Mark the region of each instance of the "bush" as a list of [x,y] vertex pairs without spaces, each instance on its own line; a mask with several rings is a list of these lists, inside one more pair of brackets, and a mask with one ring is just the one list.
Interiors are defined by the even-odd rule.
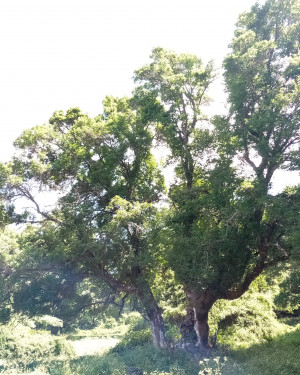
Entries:
[[0,358],[4,358],[2,365],[3,368],[13,368],[18,369],[35,368],[41,361],[44,362],[50,361],[59,356],[62,358],[70,358],[74,353],[73,348],[63,337],[59,338],[54,338],[49,334],[38,334],[29,327],[27,327],[19,323],[14,325],[12,323],[2,327],[0,335]]
[[114,317],[105,317],[104,322],[104,327],[106,328],[110,328],[108,329],[115,327],[118,323]]
[[148,344],[152,342],[152,337],[151,330],[149,329],[145,329],[137,331],[129,330],[124,336],[120,343],[117,344],[112,350],[112,352],[120,352],[126,349],[139,346],[144,346],[142,345]]
[[124,324],[132,326],[138,325],[140,321],[144,321],[144,320],[140,313],[136,312],[132,312],[128,314],[124,314],[123,317]]
[[275,337],[272,341],[254,345],[247,349],[239,349],[235,351],[234,357],[242,362],[247,374],[281,375],[295,375],[299,374],[300,362],[299,352],[300,348],[300,324],[292,331]]
[[63,326],[63,321],[60,319],[52,316],[46,315],[35,318],[34,321],[35,327],[38,329],[49,330],[51,326],[52,327],[58,327],[62,328]]
[[141,314],[138,313],[138,315],[132,316],[130,317],[129,324],[130,325],[129,332],[134,332],[138,331],[147,330],[149,327],[149,322],[148,322],[143,318]]
[[209,319],[212,334],[218,330],[218,342],[226,345],[233,349],[241,347],[246,348],[250,347],[251,345],[272,340],[276,335],[284,333],[289,328],[279,322],[274,312],[274,302],[276,291],[260,292],[260,290],[265,288],[265,278],[260,278],[251,287],[249,291],[240,298],[232,301],[220,300],[216,302],[211,311]]
[[259,296],[253,295],[251,299],[240,301],[236,301],[227,304],[226,308],[219,314],[218,327],[218,341],[224,344],[229,345],[232,349],[240,347],[244,347],[245,348],[257,343],[271,340],[273,338],[278,334],[283,333],[286,328],[281,324],[278,321],[272,308],[268,303],[269,301],[263,297]]

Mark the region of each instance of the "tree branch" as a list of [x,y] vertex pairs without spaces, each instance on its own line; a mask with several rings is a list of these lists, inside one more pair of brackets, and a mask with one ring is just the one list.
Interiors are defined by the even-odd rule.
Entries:
[[55,218],[47,213],[43,211],[42,212],[39,205],[36,201],[33,196],[27,188],[23,186],[19,186],[18,189],[22,194],[22,196],[26,198],[32,202],[35,206],[35,208],[36,212],[46,219],[50,221],[52,221],[60,225],[64,224],[59,220]]
[[118,290],[122,291],[126,293],[135,294],[137,295],[138,291],[138,290],[135,286],[126,284],[118,280],[112,275],[109,272],[104,266],[103,264],[99,263],[98,262],[97,268],[99,272],[101,277],[106,281],[113,290]]

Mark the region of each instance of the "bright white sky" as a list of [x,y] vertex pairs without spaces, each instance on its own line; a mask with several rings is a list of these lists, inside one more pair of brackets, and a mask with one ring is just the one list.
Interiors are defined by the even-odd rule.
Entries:
[[[205,60],[214,59],[219,68],[231,40],[238,14],[249,9],[255,0],[133,0],[0,0],[0,104],[1,108],[0,125],[1,134],[0,143],[0,161],[6,161],[12,154],[12,143],[24,129],[47,122],[54,111],[77,106],[91,116],[95,116],[101,112],[101,103],[106,95],[122,96],[130,94],[133,87],[132,77],[134,70],[147,63],[152,48],[158,46],[180,52],[194,53]],[[221,86],[217,86],[213,94],[216,104],[223,100]]]

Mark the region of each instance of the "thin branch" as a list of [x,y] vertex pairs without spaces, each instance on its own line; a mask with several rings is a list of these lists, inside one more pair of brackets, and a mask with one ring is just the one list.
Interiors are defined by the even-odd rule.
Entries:
[[64,224],[59,220],[55,218],[47,213],[43,211],[42,212],[39,205],[36,201],[33,196],[27,188],[22,186],[19,186],[18,188],[21,192],[23,197],[25,197],[31,201],[35,206],[35,211],[46,219],[50,221],[52,221],[60,225]]

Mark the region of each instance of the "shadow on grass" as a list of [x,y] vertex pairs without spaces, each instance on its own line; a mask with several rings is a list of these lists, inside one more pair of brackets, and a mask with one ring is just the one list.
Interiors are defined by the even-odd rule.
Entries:
[[199,352],[196,356],[182,351],[168,350],[161,350],[154,348],[151,343],[141,345],[116,347],[102,355],[93,355],[70,360],[68,363],[53,363],[49,368],[49,375],[67,375],[71,374],[82,375],[140,375],[144,374],[151,375],[179,375],[218,374],[242,375],[246,374],[241,366],[237,363],[229,359],[225,360],[222,351],[212,351],[210,359],[203,357]]
[[[186,352],[173,350],[159,350],[153,347],[152,342],[136,343],[122,343],[100,355],[91,355],[74,358],[41,360],[41,363],[33,363],[29,367],[31,371],[44,367],[44,372],[34,372],[34,375],[131,375],[145,374],[150,375],[189,375],[208,374],[237,375],[251,375],[255,374],[266,375],[294,375],[299,374],[300,362],[300,329],[290,332],[278,336],[268,342],[253,346],[247,349],[240,349],[233,351],[220,348],[213,352],[210,359]],[[226,354],[229,358],[224,362]],[[202,364],[198,365],[200,360]]]
[[174,352],[167,350],[159,350],[154,348],[152,344],[146,344],[142,345],[130,347],[122,349],[113,349],[101,356],[91,356],[75,359],[70,362],[70,366],[76,374],[81,375],[89,374],[92,375],[117,375],[151,373],[155,374],[166,373],[171,373],[175,375],[182,375],[187,374],[194,375],[198,375],[199,371],[199,366],[198,362],[183,353]]
[[280,335],[279,335],[265,343],[254,345],[247,349],[238,349],[233,352],[233,357],[239,361],[243,366],[248,374],[277,375],[300,375],[300,329],[298,328],[297,330]]

